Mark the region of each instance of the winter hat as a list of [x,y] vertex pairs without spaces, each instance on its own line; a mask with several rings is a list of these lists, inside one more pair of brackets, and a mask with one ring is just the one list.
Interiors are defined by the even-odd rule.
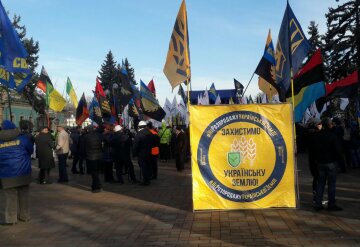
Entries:
[[16,125],[14,123],[9,120],[4,120],[1,125],[3,130],[14,129],[16,128]]
[[120,125],[116,125],[114,128],[114,132],[117,132],[122,130],[122,127]]

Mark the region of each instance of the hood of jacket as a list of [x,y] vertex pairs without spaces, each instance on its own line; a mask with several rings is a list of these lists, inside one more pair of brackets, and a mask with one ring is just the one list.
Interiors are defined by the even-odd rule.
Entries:
[[6,130],[1,130],[0,133],[0,141],[9,141],[13,140],[22,133],[21,132],[21,131],[17,129],[10,129]]

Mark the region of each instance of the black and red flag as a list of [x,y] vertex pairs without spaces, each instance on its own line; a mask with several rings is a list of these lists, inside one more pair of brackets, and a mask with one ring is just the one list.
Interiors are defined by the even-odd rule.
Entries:
[[48,82],[52,87],[53,85],[47,72],[44,67],[43,65],[42,67],[39,79],[37,84],[37,88],[39,88],[41,90],[45,93],[46,93],[46,86]]
[[82,125],[82,124],[89,116],[89,112],[87,106],[87,104],[84,93],[83,94],[78,104],[76,111],[76,124],[78,125]]
[[101,112],[103,119],[107,121],[112,117],[110,104],[109,102],[99,80],[99,78],[96,78],[96,84],[95,91],[95,95],[100,105]]
[[357,93],[357,89],[359,81],[358,78],[358,71],[356,70],[351,74],[344,78],[334,82],[325,86],[326,92],[326,96],[332,98],[350,98],[356,95]]

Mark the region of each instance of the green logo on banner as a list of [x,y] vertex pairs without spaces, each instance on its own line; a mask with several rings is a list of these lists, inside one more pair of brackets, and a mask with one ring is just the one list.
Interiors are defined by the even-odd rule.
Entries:
[[241,159],[240,152],[228,152],[228,158],[227,156],[228,164],[234,168],[235,168],[241,163]]

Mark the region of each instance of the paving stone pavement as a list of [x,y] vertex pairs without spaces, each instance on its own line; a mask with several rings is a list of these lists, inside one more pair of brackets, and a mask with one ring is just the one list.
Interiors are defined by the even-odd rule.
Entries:
[[[306,154],[298,154],[299,185],[300,205],[298,209],[278,209],[192,212],[192,196],[191,173],[189,166],[183,173],[176,172],[175,163],[159,163],[159,178],[148,187],[131,184],[104,184],[104,192],[93,194],[90,190],[90,177],[85,175],[70,175],[70,183],[64,184],[38,185],[35,181],[31,185],[31,221],[26,223],[21,222],[13,226],[0,226],[0,247],[17,246],[35,247],[49,246],[53,247],[60,246],[80,247],[121,246],[360,246],[360,214],[359,210],[360,194],[360,169],[349,169],[347,173],[338,175],[337,192],[338,205],[345,209],[340,212],[315,212],[312,208],[311,177],[308,170]],[[4,197],[0,191],[0,222],[3,222]],[[38,170],[34,161],[33,178],[37,177]],[[52,176],[55,182],[58,174],[54,168]]]

